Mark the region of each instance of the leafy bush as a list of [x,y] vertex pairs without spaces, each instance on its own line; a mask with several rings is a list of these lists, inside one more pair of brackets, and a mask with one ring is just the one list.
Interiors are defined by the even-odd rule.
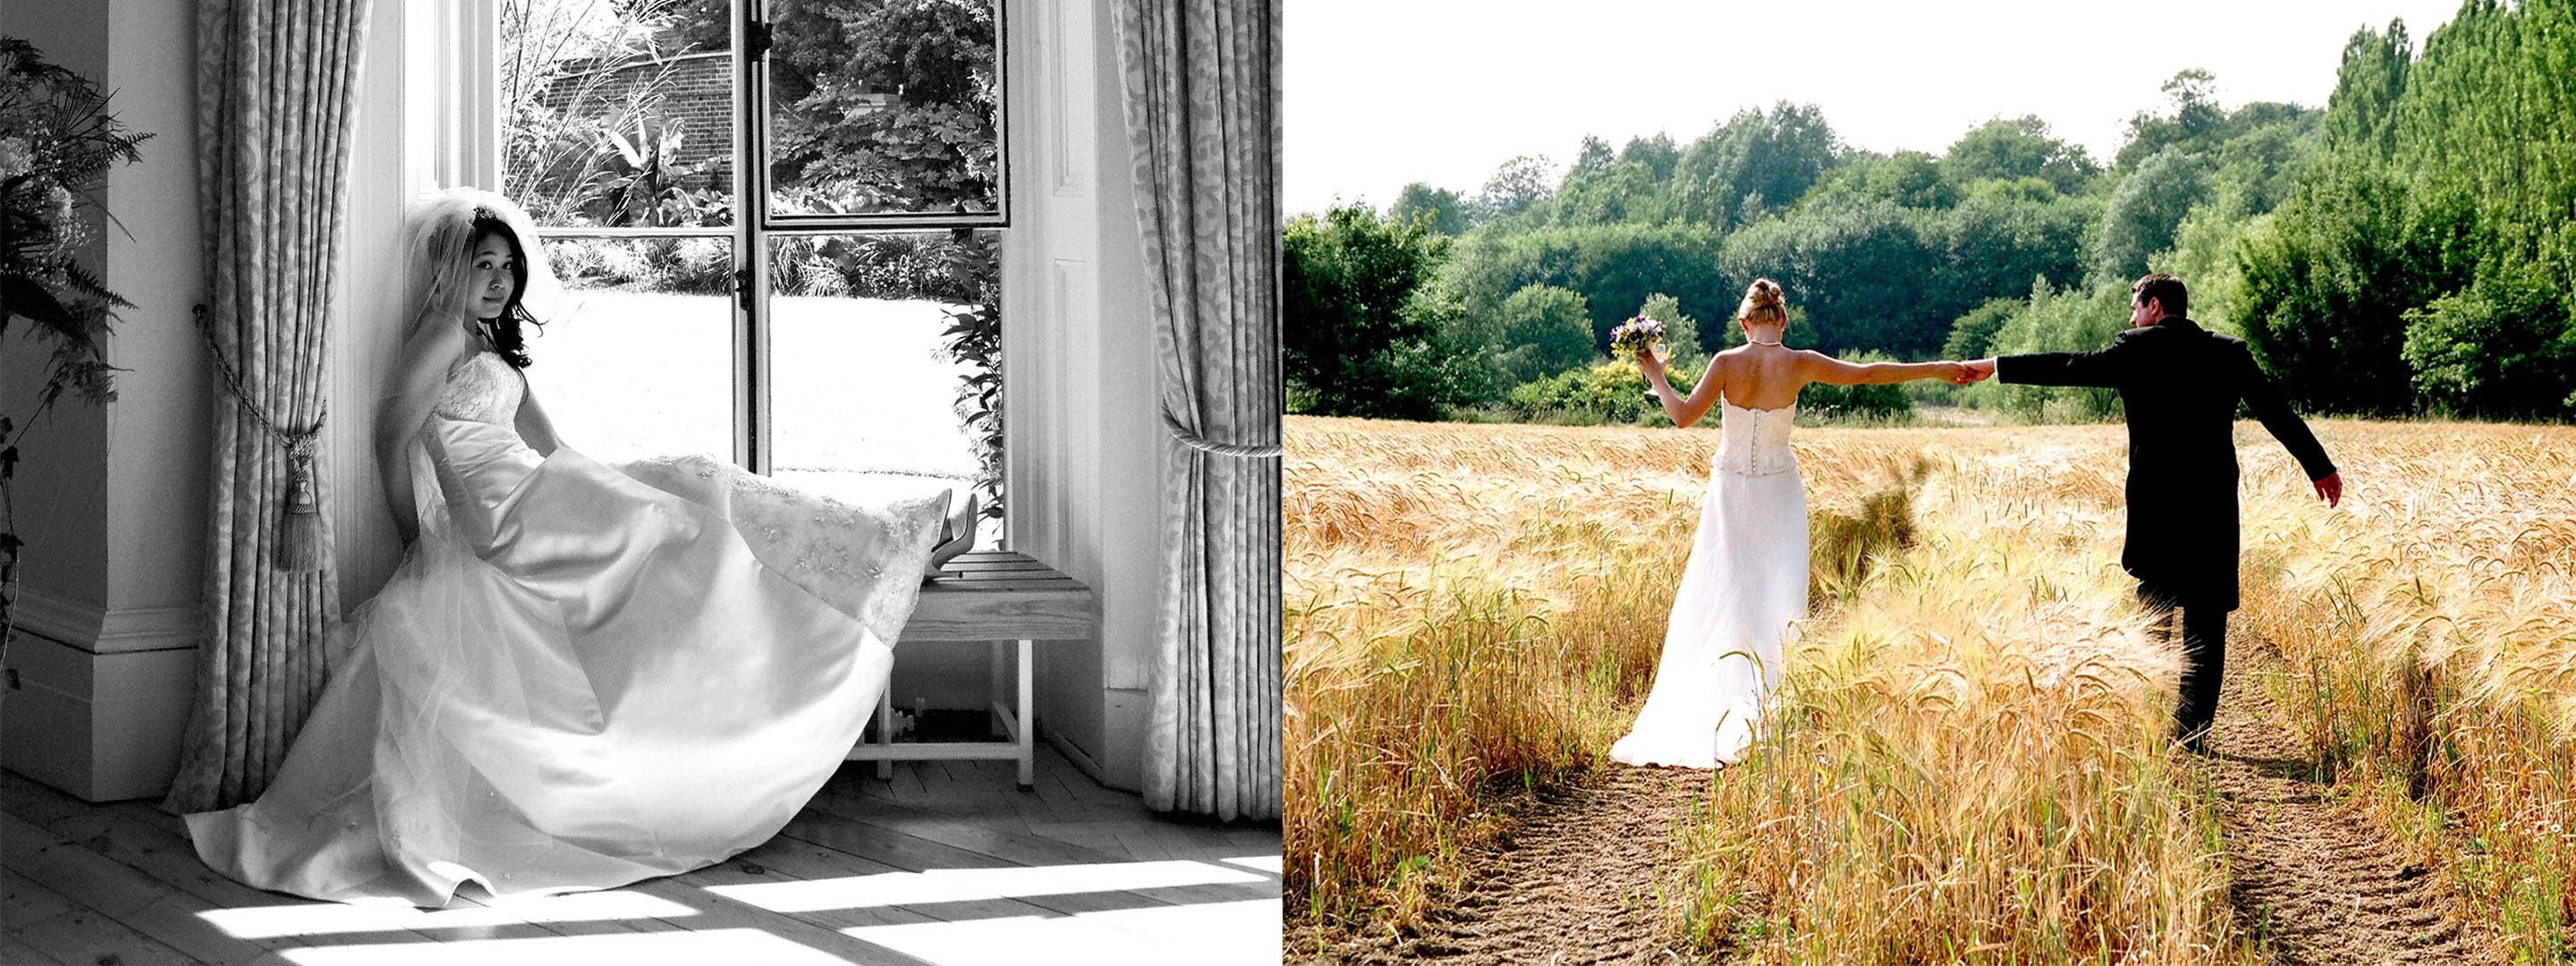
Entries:
[[[1504,409],[1525,421],[1582,425],[1659,423],[1664,419],[1660,403],[1653,398],[1641,370],[1632,359],[1603,361],[1518,385],[1506,393]],[[1686,393],[1699,374],[1676,367],[1668,369],[1667,379]]]
[[[1838,386],[1814,381],[1801,389],[1798,400],[1800,415],[1831,421],[1895,422],[1910,420],[1914,413],[1914,401],[1902,384]],[[1895,360],[1883,353],[1863,352],[1845,357],[1846,361],[1861,363]]]
[[[2102,348],[2125,326],[2128,315],[2128,292],[2126,283],[2104,282],[2087,290],[2071,286],[2063,289],[2043,284],[2035,285],[2028,301],[2005,320],[1993,335],[1989,354],[2086,351]],[[1967,388],[1959,396],[1975,404],[2005,409],[2027,420],[2039,422],[2096,421],[2118,414],[2120,401],[2112,389],[2020,385],[1988,380]]]
[[2411,384],[2421,400],[2435,412],[2517,418],[2550,417],[2572,406],[2570,364],[2576,362],[2576,327],[2571,327],[2570,306],[2536,266],[2523,265],[2482,274],[2473,286],[2438,298],[2425,306],[2404,312],[2407,328],[2402,355],[2415,373]]

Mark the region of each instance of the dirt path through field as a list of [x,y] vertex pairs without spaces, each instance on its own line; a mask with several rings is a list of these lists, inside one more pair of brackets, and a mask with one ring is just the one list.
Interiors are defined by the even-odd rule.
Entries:
[[2280,724],[2284,719],[2256,676],[2274,672],[2280,663],[2268,644],[2241,629],[2230,635],[2226,673],[2208,759],[2215,781],[2226,855],[2234,874],[2230,898],[2240,924],[2276,962],[2287,964],[2396,963],[2467,963],[2487,961],[2465,933],[2438,878],[2402,859],[2365,819],[2326,800],[2326,786],[2312,779],[2307,757]]
[[[2212,770],[2227,859],[2236,877],[2229,894],[2241,926],[2273,961],[2284,964],[2469,963],[2489,961],[2463,930],[2438,878],[2408,863],[2361,817],[2330,802],[2255,676],[2274,671],[2280,663],[2267,644],[2240,630],[2232,639],[2211,756],[2201,759]],[[1612,766],[1592,784],[1535,804],[1518,832],[1485,860],[1459,895],[1447,897],[1418,935],[1331,939],[1320,953],[1311,931],[1288,942],[1290,961],[1379,963],[1433,961],[1464,963],[1658,963],[1695,961],[1696,956],[1673,948],[1655,891],[1675,826],[1710,778],[1706,772]]]
[[1707,787],[1708,772],[1613,766],[1592,785],[1566,792],[1538,805],[1518,832],[1483,861],[1462,892],[1431,913],[1421,935],[1347,940],[1317,956],[1311,936],[1302,942],[1293,934],[1287,946],[1291,961],[1376,963],[1413,962],[1572,964],[1692,962],[1695,956],[1667,950],[1667,926],[1653,896],[1675,823],[1687,814],[1690,801]]

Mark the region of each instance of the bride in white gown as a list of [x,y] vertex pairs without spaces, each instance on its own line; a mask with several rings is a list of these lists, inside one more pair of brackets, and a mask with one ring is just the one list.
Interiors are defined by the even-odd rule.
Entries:
[[1746,289],[1737,316],[1749,343],[1717,354],[1687,398],[1673,389],[1659,360],[1641,349],[1637,360],[1669,418],[1686,428],[1722,404],[1721,434],[1692,547],[1675,596],[1653,687],[1630,732],[1612,745],[1611,758],[1629,764],[1711,768],[1740,760],[1760,724],[1766,699],[1781,677],[1781,643],[1792,623],[1806,616],[1809,566],[1806,500],[1789,440],[1799,391],[1808,383],[1880,384],[1927,378],[1967,382],[1968,368],[1956,362],[1854,364],[1781,344],[1787,316],[1779,286],[1759,278]]
[[494,194],[452,192],[423,215],[415,258],[428,278],[405,349],[407,377],[384,402],[377,451],[408,551],[392,581],[332,632],[333,675],[268,789],[251,805],[185,817],[198,853],[211,867],[250,885],[324,899],[442,905],[468,880],[499,896],[604,888],[711,864],[771,838],[831,776],[874,708],[943,521],[944,496],[866,507],[815,498],[703,456],[604,466],[563,445],[527,390],[523,295],[550,282],[526,216]]

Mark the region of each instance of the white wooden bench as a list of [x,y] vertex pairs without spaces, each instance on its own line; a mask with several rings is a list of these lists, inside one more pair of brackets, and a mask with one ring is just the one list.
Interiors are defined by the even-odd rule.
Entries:
[[[896,650],[898,658],[917,647],[988,642],[992,661],[989,698],[992,712],[1003,727],[1008,740],[976,742],[894,742],[891,689],[882,695],[876,712],[877,738],[855,745],[844,760],[876,760],[879,778],[889,778],[895,760],[974,759],[1016,760],[1020,787],[1033,787],[1032,704],[1034,643],[1039,640],[1088,640],[1095,634],[1099,620],[1096,597],[1087,586],[1022,553],[988,550],[959,555],[924,583],[915,611],[903,629]],[[1004,667],[1016,669],[1016,703],[1004,705],[1009,683]],[[1017,641],[1016,661],[1010,659],[1007,643]]]

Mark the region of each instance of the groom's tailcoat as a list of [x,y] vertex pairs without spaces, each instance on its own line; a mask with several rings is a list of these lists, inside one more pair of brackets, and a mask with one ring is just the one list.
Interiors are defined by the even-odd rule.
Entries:
[[2169,317],[2150,327],[2128,329],[2099,351],[2000,356],[1995,377],[2007,383],[2111,388],[2120,392],[2130,433],[2127,537],[2122,563],[2146,594],[2186,606],[2238,606],[2238,472],[2233,435],[2236,406],[2241,399],[2260,423],[2294,455],[2312,481],[2336,472],[2314,435],[2289,407],[2280,389],[2262,372],[2241,340],[2207,331],[2185,318]]

